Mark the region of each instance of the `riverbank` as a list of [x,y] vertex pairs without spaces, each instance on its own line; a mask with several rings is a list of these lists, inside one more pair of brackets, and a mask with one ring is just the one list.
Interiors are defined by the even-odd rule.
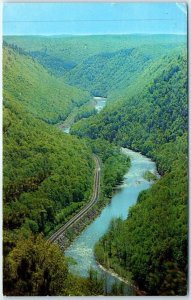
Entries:
[[103,97],[93,97],[91,100],[79,107],[74,108],[73,110],[68,116],[65,121],[58,124],[57,125],[62,131],[66,133],[70,133],[70,129],[72,125],[80,120],[80,119],[89,118],[89,117],[98,113],[105,107],[107,100],[107,98]]
[[[112,198],[118,191],[118,187],[122,185],[123,180],[119,180],[114,187],[113,186],[112,193],[108,196],[107,197],[104,193],[104,182],[103,177],[104,175],[102,169],[104,169],[104,167],[102,163],[101,164],[101,172],[100,189],[99,198],[97,202],[95,204],[82,218],[77,221],[65,232],[64,236],[60,239],[61,243],[59,243],[63,251],[67,250],[67,249],[72,243],[88,226],[89,225],[99,216],[104,208],[110,203]],[[125,170],[123,176],[127,173],[130,166],[130,165],[125,167]]]
[[[100,214],[103,209],[110,201],[112,197],[116,191],[116,189],[121,182],[130,165],[130,161],[127,156],[121,154],[120,149],[113,145],[108,142],[100,141],[90,142],[89,146],[92,148],[92,151],[102,158],[102,163],[99,158],[99,165],[97,168],[96,174],[100,173],[99,174],[99,179],[101,187],[99,193],[99,199],[97,199],[95,204],[90,208],[88,203],[84,204],[86,207],[88,204],[88,211],[83,211],[86,213],[80,218],[76,219],[76,215],[73,215],[74,222],[71,223],[71,220],[68,221],[70,226],[62,225],[60,229],[58,229],[58,236],[57,232],[52,234],[57,235],[57,239],[61,248],[65,251],[76,237]],[[79,209],[84,210],[84,206]],[[81,213],[79,212],[80,215],[81,217]]]
[[[96,261],[94,254],[94,249],[95,245],[100,239],[108,230],[112,219],[121,217],[124,221],[127,217],[128,211],[129,207],[130,207],[136,203],[139,193],[143,190],[148,189],[152,184],[143,178],[145,171],[156,172],[156,166],[154,162],[140,154],[132,151],[126,148],[125,154],[131,157],[131,166],[124,176],[123,184],[120,185],[120,187],[112,197],[109,205],[104,208],[101,213],[78,237],[68,248],[65,253],[65,255],[71,257],[76,261],[76,265],[70,266],[71,273],[77,274],[83,277],[88,277],[88,270],[91,268],[95,269],[95,271],[102,276],[105,271],[100,268]],[[108,284],[111,288],[112,283],[116,283],[116,278],[112,274],[108,274],[109,278],[108,280]],[[129,295],[128,290],[125,295]]]
[[112,268],[107,268],[99,263],[100,262],[96,261],[100,269],[107,273],[108,273],[119,280],[120,281],[126,284],[131,287],[132,287],[133,291],[135,291],[136,295],[142,296],[147,294],[143,291],[139,290],[139,288],[130,281],[123,277],[118,275]]

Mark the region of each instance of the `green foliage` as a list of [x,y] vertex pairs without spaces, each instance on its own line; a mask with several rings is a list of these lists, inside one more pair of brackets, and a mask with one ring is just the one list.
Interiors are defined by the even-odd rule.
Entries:
[[[82,136],[87,136],[93,139],[101,137],[113,142],[114,141],[120,145],[125,147],[129,147],[135,150],[139,150],[155,159],[154,150],[155,146],[170,142],[175,140],[177,136],[181,136],[187,129],[187,65],[185,55],[179,55],[175,54],[170,57],[166,57],[162,60],[158,60],[158,70],[155,72],[156,67],[153,69],[148,68],[144,75],[151,78],[149,83],[140,87],[140,92],[132,96],[132,94],[128,95],[128,88],[126,94],[122,95],[120,101],[113,103],[109,103],[99,114],[88,119],[88,121],[81,120],[72,127],[72,133]],[[154,71],[154,73],[149,72]]]
[[156,174],[151,173],[153,172],[147,171],[146,171],[143,176],[145,180],[146,179],[148,181],[153,181],[157,180],[157,178]]
[[67,82],[72,84],[83,88],[90,91],[92,95],[97,96],[108,96],[108,92],[109,93],[117,88],[121,88],[125,85],[127,85],[131,83],[137,75],[139,73],[152,61],[152,57],[143,53],[136,49],[132,48],[127,48],[115,52],[109,53],[101,53],[97,55],[92,56],[79,65],[71,71],[66,74],[65,78]]
[[[102,264],[113,269],[127,279],[131,270],[133,280],[139,284],[140,289],[144,290],[150,295],[185,295],[187,291],[187,238],[187,192],[188,188],[187,165],[187,66],[185,57],[180,55],[164,59],[165,66],[159,66],[159,71],[153,81],[143,89],[140,97],[125,98],[116,105],[109,108],[90,120],[88,128],[85,132],[82,122],[73,126],[73,132],[79,131],[81,135],[86,134],[94,138],[101,136],[110,140],[114,140],[121,145],[130,147],[152,157],[157,161],[158,169],[164,176],[153,185],[151,189],[141,193],[135,206],[130,209],[127,221],[117,220],[112,222],[110,230],[100,241],[95,249],[97,258]],[[95,124],[99,124],[98,130]]]
[[[127,221],[118,220],[114,220],[110,227],[109,231],[101,240],[95,248],[97,258],[104,266],[112,268],[122,276],[129,279],[129,270],[131,271],[133,280],[138,282],[140,289],[146,290],[149,295],[185,295],[187,290],[186,284],[187,264],[187,197],[186,156],[182,162],[182,156],[180,161],[175,161],[172,167],[172,171],[166,174],[147,191],[142,192],[139,197],[137,204],[129,210]],[[185,143],[183,139],[180,142]]]
[[60,37],[50,37],[8,36],[4,37],[4,44],[23,54],[31,56],[36,61],[43,65],[50,73],[60,77],[64,76],[65,81],[73,85],[84,88],[90,92],[95,96],[104,96],[109,95],[117,90],[119,95],[119,89],[122,90],[128,86],[150,65],[157,59],[164,55],[177,50],[187,42],[184,36],[164,35],[133,35],[107,36],[84,36],[68,37],[64,36]]
[[14,248],[4,260],[4,295],[9,296],[65,296],[104,295],[104,285],[105,283],[104,278],[98,276],[94,271],[90,270],[88,278],[80,278],[69,273],[68,268],[67,261],[58,245],[52,244],[44,239],[42,235],[34,236],[31,235],[28,239],[19,238]]
[[[4,148],[4,261],[5,268],[4,275],[4,292],[8,295],[47,295],[76,294],[82,295],[103,294],[103,281],[94,275],[90,278],[85,280],[73,277],[74,281],[79,290],[69,284],[71,275],[67,275],[67,267],[61,254],[54,246],[50,246],[50,253],[47,243],[40,237],[36,239],[33,235],[43,232],[47,235],[70,219],[91,198],[94,173],[94,166],[91,148],[103,158],[104,168],[109,168],[109,160],[113,155],[113,163],[116,167],[119,162],[122,164],[126,162],[121,156],[116,146],[110,147],[109,143],[94,142],[94,146],[69,135],[61,133],[57,128],[45,123],[41,119],[48,115],[46,109],[39,111],[33,101],[40,101],[40,97],[48,92],[50,82],[59,85],[60,81],[52,77],[40,66],[19,49],[11,50],[6,48],[4,66],[7,71],[4,75],[4,112],[3,116]],[[85,117],[94,112],[91,104],[82,106],[75,115],[75,119]],[[115,171],[113,165],[112,184],[116,184],[124,170],[124,166]],[[14,79],[18,72],[23,80],[15,86]],[[40,75],[45,76],[46,82],[37,83]],[[25,81],[28,77],[32,83],[29,91]],[[48,98],[47,109],[50,104],[48,101],[52,101],[51,94],[46,94]],[[25,72],[26,66],[34,72]],[[31,98],[31,103],[27,102],[29,93]],[[56,103],[54,108],[59,109],[60,104]],[[74,91],[70,90],[70,97]],[[57,263],[53,266],[57,257]]]
[[[125,242],[126,246],[126,254],[128,261],[126,266],[132,271],[134,279],[139,282],[140,287],[146,290],[151,294],[182,295],[186,294],[187,255],[187,179],[186,172],[187,168],[186,161],[186,156],[184,152],[184,160],[178,160],[174,161],[171,172],[166,174],[149,190],[140,195],[137,205],[130,210],[129,217],[124,225],[125,227],[125,232],[128,237]],[[176,284],[171,276],[177,277]],[[187,143],[183,138],[180,142]],[[142,217],[139,219],[140,213]],[[131,246],[126,245],[129,243]]]
[[5,259],[4,264],[4,294],[8,296],[31,296],[60,295],[64,295],[65,284],[68,272],[68,267],[61,251],[57,245],[51,244],[43,239],[42,235],[36,237],[30,236],[27,240],[19,239],[14,248]]
[[[28,113],[24,113],[22,109],[15,101],[6,99],[4,107],[4,191],[4,224],[6,229],[14,230],[22,226],[29,229],[33,232],[39,231],[43,231],[47,232],[57,224],[66,219],[86,201],[89,201],[92,191],[94,171],[94,167],[91,150],[84,142],[80,142],[77,138],[60,133],[57,129],[38,120]],[[56,217],[62,209],[62,218]],[[68,205],[72,205],[70,209],[65,210]],[[28,222],[28,219],[36,223]]]
[[68,116],[64,122],[62,120],[59,125],[59,126],[61,129],[69,128],[73,125],[72,124],[82,119],[87,118],[91,116],[96,114],[97,112],[96,108],[95,110],[95,105],[92,100],[91,100],[79,107],[75,107],[72,111]]
[[88,140],[88,142],[91,146],[92,147],[92,151],[99,156],[102,160],[102,182],[101,191],[104,197],[110,197],[112,194],[115,188],[122,180],[124,175],[127,171],[130,166],[130,160],[127,156],[122,154],[119,147],[113,144],[112,144],[105,140],[101,139],[96,139],[98,140]]
[[[113,47],[117,41],[113,39],[111,42],[112,46],[112,52],[110,51],[104,52],[104,50],[97,54],[89,57],[65,74],[65,80],[69,83],[85,89],[91,92],[92,95],[97,96],[110,96],[117,91],[118,94],[122,90],[133,83],[141,73],[151,65],[154,60],[158,59],[171,51],[173,46],[167,47],[167,42],[162,41],[160,36],[152,41],[152,48],[151,45],[151,39],[148,37],[144,37],[144,42],[137,38],[137,44],[134,36],[134,40],[127,35],[120,39],[124,39],[124,48],[116,51],[115,52]],[[181,44],[179,40],[175,40],[174,43],[173,51],[175,51],[179,48]],[[108,37],[106,39],[107,42]]]
[[[149,295],[186,295],[187,253],[187,80],[187,60],[185,52],[185,37],[168,35],[144,36],[120,36],[61,37],[5,37],[4,58],[4,118],[3,123],[4,147],[4,292],[8,295],[103,295],[104,281],[91,271],[88,279],[79,278],[69,274],[66,262],[59,249],[55,246],[47,244],[42,237],[32,237],[40,232],[48,234],[62,223],[66,222],[91,198],[94,166],[92,158],[92,151],[102,158],[102,192],[105,198],[111,196],[114,186],[120,182],[130,163],[113,143],[140,151],[154,159],[157,163],[158,169],[163,176],[150,190],[141,193],[135,206],[131,208],[127,221],[117,220],[113,221],[109,231],[96,246],[96,257],[103,264],[114,269],[117,273],[126,278],[132,277]],[[83,137],[87,137],[93,140],[80,140],[76,137],[63,134],[47,123],[56,124],[64,120],[70,125],[74,122],[71,133]],[[108,104],[99,114],[95,114],[90,97],[89,92],[96,96],[108,95]],[[122,295],[122,288],[114,286],[112,293]],[[89,91],[85,92],[66,84],[66,81]]]
[[88,103],[83,105],[78,109],[76,109],[76,110],[75,116],[73,122],[75,123],[81,119],[85,118],[89,118],[91,116],[96,114],[97,112],[95,108],[95,105],[91,102],[93,101],[89,101]]
[[3,60],[3,71],[4,75],[3,86],[5,96],[10,96],[16,99],[22,104],[26,111],[31,112],[37,117],[49,123],[54,124],[65,119],[74,107],[79,107],[90,99],[88,93],[66,84],[62,79],[58,79],[52,75],[49,74],[46,69],[45,69],[28,55],[21,53],[20,55],[19,51],[13,51],[13,49],[8,47],[4,47]]
[[171,35],[114,35],[80,36],[52,36],[48,37],[38,36],[4,36],[4,41],[13,47],[16,47],[24,51],[33,56],[38,60],[52,72],[60,75],[65,72],[67,68],[65,65],[69,64],[69,69],[75,67],[75,64],[80,64],[87,60],[89,57],[97,55],[101,53],[110,53],[125,49],[138,47],[151,55],[170,52],[173,49],[186,42],[186,37],[179,35]]

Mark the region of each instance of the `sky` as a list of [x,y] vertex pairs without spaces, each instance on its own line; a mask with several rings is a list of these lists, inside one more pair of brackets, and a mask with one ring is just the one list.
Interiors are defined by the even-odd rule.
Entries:
[[131,34],[135,33],[146,34],[187,34],[187,6],[183,3],[137,3],[132,3],[5,3],[3,9],[3,35],[62,35],[62,34],[77,35],[106,34]]

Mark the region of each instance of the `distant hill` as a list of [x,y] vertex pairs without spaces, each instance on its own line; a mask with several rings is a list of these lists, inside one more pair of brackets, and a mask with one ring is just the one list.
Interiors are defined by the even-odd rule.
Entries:
[[175,39],[169,43],[169,41],[161,38],[161,36],[151,38],[147,36],[143,38],[138,36],[133,36],[128,38],[124,36],[124,48],[114,51],[116,44],[116,39],[110,40],[112,52],[108,50],[106,51],[103,50],[98,54],[91,56],[70,70],[65,75],[66,81],[71,84],[86,89],[94,96],[99,96],[110,97],[114,94],[119,98],[122,92],[122,91],[126,89],[139,78],[142,73],[154,62],[165,55],[176,51],[179,53],[181,48],[185,46],[185,42],[180,42],[179,38]]
[[181,35],[96,35],[91,36],[37,36],[4,36],[3,40],[10,45],[16,47],[20,48],[30,54],[34,58],[35,58],[52,73],[58,76],[62,76],[79,65],[86,61],[91,57],[104,53],[111,53],[130,48],[137,48],[142,49],[142,52],[149,55],[156,55],[162,53],[166,53],[177,47],[178,45],[186,43],[186,37]]

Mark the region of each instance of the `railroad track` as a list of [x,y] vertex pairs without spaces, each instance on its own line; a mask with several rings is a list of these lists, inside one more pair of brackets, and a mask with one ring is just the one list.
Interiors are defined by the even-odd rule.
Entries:
[[51,236],[49,237],[48,241],[52,242],[56,242],[63,233],[72,225],[89,211],[90,208],[97,202],[99,198],[100,184],[100,177],[101,165],[100,160],[98,156],[94,155],[94,159],[96,164],[94,180],[93,193],[93,194],[89,203],[79,212],[73,217],[64,225]]

